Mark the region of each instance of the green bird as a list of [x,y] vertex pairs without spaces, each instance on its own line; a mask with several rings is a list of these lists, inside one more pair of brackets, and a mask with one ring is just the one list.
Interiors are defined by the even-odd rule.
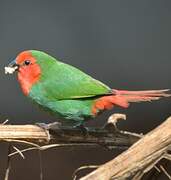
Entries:
[[57,121],[65,124],[76,125],[80,125],[87,120],[91,119],[97,116],[102,111],[110,109],[114,106],[119,106],[124,108],[128,107],[130,102],[135,102],[156,100],[162,97],[167,97],[171,95],[167,93],[168,89],[160,90],[136,91],[117,90],[111,88],[99,81],[95,79],[78,69],[70,65],[66,64],[51,56],[44,52],[35,50],[28,50],[20,53],[5,69],[5,73],[12,73],[17,71],[17,75],[19,83],[24,94],[28,97],[34,102],[47,111],[51,112],[59,117]]

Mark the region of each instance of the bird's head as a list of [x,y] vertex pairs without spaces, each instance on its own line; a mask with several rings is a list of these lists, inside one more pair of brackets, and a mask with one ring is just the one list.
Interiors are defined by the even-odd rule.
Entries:
[[37,62],[36,57],[33,56],[35,55],[33,55],[31,50],[27,50],[29,51],[24,51],[18,54],[16,58],[11,62],[9,63],[7,67],[5,67],[5,73],[8,74],[12,74],[17,71],[20,72],[24,71],[31,72],[36,68],[33,67],[37,66]]
[[25,94],[27,95],[29,92],[32,86],[33,85],[40,79],[41,73],[41,68],[39,62],[38,62],[36,54],[40,54],[42,52],[38,51],[28,50],[29,51],[24,51],[18,54],[16,58],[11,62],[9,64],[6,68],[5,66],[5,73],[8,74],[12,74],[15,72],[17,72],[18,80],[21,86],[24,93]]
[[56,59],[44,52],[36,50],[28,50],[20,53],[17,56],[6,68],[5,66],[5,73],[8,74],[12,74],[15,72],[17,72],[18,80],[20,84],[25,95],[28,95],[30,91],[30,90],[35,83],[39,82],[42,76],[44,80],[48,78],[48,75],[49,69],[55,64],[53,63],[57,63]]

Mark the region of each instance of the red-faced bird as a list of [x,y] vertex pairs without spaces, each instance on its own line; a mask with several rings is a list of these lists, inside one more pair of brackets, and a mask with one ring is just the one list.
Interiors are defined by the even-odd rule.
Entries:
[[17,75],[19,83],[24,94],[28,97],[34,102],[44,109],[51,112],[59,117],[58,121],[65,123],[78,124],[82,124],[86,120],[91,119],[95,117],[101,112],[112,108],[115,106],[119,106],[125,108],[127,108],[131,102],[137,102],[146,101],[157,100],[162,97],[166,97],[171,96],[166,92],[169,90],[158,90],[136,91],[119,90],[113,89],[109,87],[101,82],[95,79],[78,69],[70,65],[66,64],[43,52],[35,50],[28,50],[20,53],[5,69],[6,73],[12,73],[17,71]]

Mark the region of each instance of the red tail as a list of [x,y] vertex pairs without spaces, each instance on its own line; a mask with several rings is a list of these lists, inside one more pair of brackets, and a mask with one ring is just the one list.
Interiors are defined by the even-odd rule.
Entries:
[[129,102],[137,102],[148,101],[157,100],[163,97],[170,97],[171,95],[171,94],[167,94],[167,91],[169,91],[169,89],[159,90],[155,90],[139,91],[135,91],[117,90],[113,89],[113,95],[106,96],[100,97],[102,98],[97,99],[95,104],[93,107],[93,114],[95,114],[100,110],[110,109],[115,105],[125,108],[126,108],[129,106]]

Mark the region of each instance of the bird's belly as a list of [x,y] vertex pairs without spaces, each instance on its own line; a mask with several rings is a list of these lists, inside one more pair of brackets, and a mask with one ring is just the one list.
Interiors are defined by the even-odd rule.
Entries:
[[67,119],[72,119],[77,121],[85,119],[83,118],[91,115],[91,103],[90,101],[82,100],[59,100],[61,101],[49,102],[47,104],[47,108],[48,108],[54,112]]
[[92,117],[93,117],[92,111],[92,107],[93,101],[89,99],[87,100],[57,100],[53,101],[45,98],[37,98],[39,97],[31,99],[43,109],[49,112],[58,117],[59,121],[66,123],[80,123],[87,119],[89,119]]

